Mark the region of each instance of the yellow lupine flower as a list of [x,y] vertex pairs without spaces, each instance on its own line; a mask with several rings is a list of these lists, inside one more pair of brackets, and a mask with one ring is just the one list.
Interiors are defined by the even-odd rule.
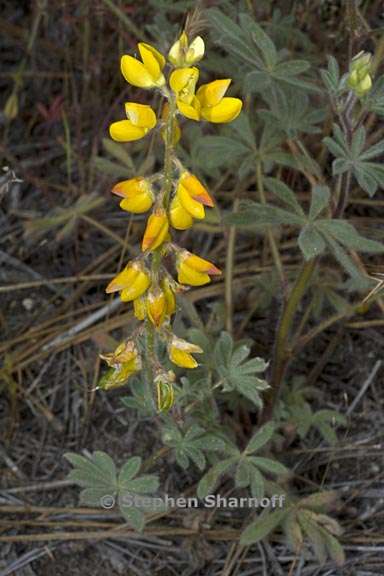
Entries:
[[371,53],[361,52],[353,58],[350,65],[350,73],[348,77],[348,84],[358,97],[362,97],[370,91],[372,87],[372,79],[370,75],[371,69],[371,61],[372,57]]
[[176,300],[175,295],[170,282],[166,276],[162,281],[161,286],[165,296],[166,306],[166,313],[165,313],[167,317],[171,317],[174,313],[176,309]]
[[164,242],[168,235],[169,225],[167,215],[163,208],[157,208],[154,212],[148,219],[146,228],[142,242],[142,251],[150,250],[154,250],[160,246]]
[[161,288],[157,286],[158,287],[151,288],[146,297],[146,305],[147,315],[150,320],[156,327],[160,327],[164,320],[167,306],[165,294]]
[[162,87],[165,83],[165,79],[162,73],[165,63],[165,59],[163,55],[151,45],[144,43],[139,43],[138,46],[142,62],[129,55],[122,56],[121,61],[121,70],[125,80],[134,86],[148,89],[156,87]]
[[210,282],[210,275],[220,275],[221,271],[210,262],[186,251],[184,251],[179,255],[176,266],[178,273],[178,281],[182,284],[188,284],[194,286],[204,285]]
[[181,367],[188,368],[194,368],[198,366],[197,362],[192,355],[192,353],[201,353],[204,351],[198,346],[190,343],[173,335],[171,340],[168,346],[168,352],[170,360],[175,364]]
[[123,198],[123,199],[120,203],[120,207],[124,210],[134,213],[143,213],[150,209],[154,200],[154,194],[153,194],[150,182],[146,179],[142,177],[136,177],[131,179],[125,180],[117,183],[112,190],[113,193]]
[[98,387],[103,389],[108,390],[124,385],[132,374],[138,371],[142,368],[141,358],[133,341],[129,341],[120,344],[113,353],[102,355],[99,356],[113,369],[108,371],[100,381]]
[[169,216],[172,226],[176,229],[180,230],[184,230],[190,228],[193,224],[193,219],[189,212],[183,208],[179,199],[176,195],[171,202],[169,212]]
[[119,344],[115,351],[111,353],[105,354],[99,357],[105,360],[110,367],[116,367],[120,364],[130,363],[132,360],[136,360],[136,362],[140,360],[137,349],[133,341],[127,341]]
[[195,67],[188,67],[175,70],[170,76],[170,84],[171,88],[176,95],[177,106],[180,112],[185,116],[194,120],[199,120],[200,118],[199,108],[200,104],[195,95],[195,89],[199,74],[199,70]]
[[110,125],[109,131],[112,139],[119,142],[127,142],[137,140],[142,138],[157,124],[156,115],[151,106],[132,102],[128,102],[124,104],[126,113],[128,119],[115,122]]
[[187,35],[184,31],[178,40],[174,43],[169,51],[168,56],[169,61],[175,66],[180,67],[195,64],[203,58],[205,50],[204,40],[199,36],[195,37],[193,41],[189,44]]
[[122,301],[130,301],[140,297],[147,289],[151,283],[149,274],[142,264],[134,262],[128,264],[125,269],[116,276],[109,284],[106,289],[106,293],[112,293],[117,291],[121,291],[120,297]]
[[209,195],[208,192],[198,179],[193,175],[188,172],[184,172],[179,179],[177,190],[177,195],[183,208],[193,217],[197,219],[203,219],[205,215],[204,205],[212,207],[213,205],[213,201]]
[[[196,120],[206,120],[215,123],[225,123],[233,121],[239,114],[242,108],[242,102],[239,98],[225,97],[224,96],[231,82],[231,79],[221,79],[202,85],[197,91],[195,96],[191,95],[189,89],[188,97],[188,101],[181,97],[177,94],[177,105],[180,112],[189,119]],[[178,87],[178,82],[176,82],[176,87]],[[176,74],[177,70],[172,74]]]

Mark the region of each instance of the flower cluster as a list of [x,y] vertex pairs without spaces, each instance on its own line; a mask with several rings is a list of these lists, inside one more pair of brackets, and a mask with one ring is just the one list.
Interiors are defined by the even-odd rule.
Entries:
[[[107,293],[119,292],[122,302],[133,301],[134,315],[144,323],[145,329],[151,331],[166,344],[170,362],[184,368],[195,368],[198,364],[193,355],[203,352],[199,347],[175,336],[172,331],[170,320],[176,309],[176,294],[190,286],[199,286],[209,283],[212,277],[222,273],[214,264],[179,247],[171,238],[171,229],[184,230],[190,228],[196,220],[204,220],[206,208],[214,207],[213,200],[203,183],[183,166],[175,154],[174,148],[181,135],[178,117],[183,116],[191,120],[224,123],[234,120],[240,113],[242,106],[241,99],[225,96],[232,80],[220,79],[197,87],[199,71],[195,65],[204,55],[204,41],[199,35],[190,42],[184,31],[168,52],[168,60],[154,47],[145,43],[138,43],[140,59],[126,54],[121,58],[121,71],[127,82],[136,87],[159,90],[165,102],[158,117],[150,105],[132,102],[125,103],[126,119],[111,123],[110,130],[111,138],[119,142],[128,142],[141,139],[157,126],[165,145],[163,171],[149,177],[139,176],[116,183],[112,192],[121,198],[120,207],[127,212],[138,214],[150,211],[141,244],[141,255],[128,263],[106,288]],[[131,340],[120,345],[114,353],[102,357],[114,370],[104,388],[118,386],[143,365],[136,344]],[[168,409],[172,403],[174,374],[164,369],[152,358],[153,350],[146,350],[145,361],[152,362],[152,375],[157,388],[159,409]],[[165,255],[173,257],[177,275],[177,282],[163,263]]]

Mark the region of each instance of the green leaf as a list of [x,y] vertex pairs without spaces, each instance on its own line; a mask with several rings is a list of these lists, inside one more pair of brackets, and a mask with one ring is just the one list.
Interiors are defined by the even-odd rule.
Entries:
[[332,236],[336,240],[348,248],[361,252],[378,253],[384,252],[384,244],[373,240],[368,239],[360,235],[353,225],[344,220],[336,219],[326,219],[322,220],[318,220],[317,225],[318,227],[326,237]]
[[239,212],[225,216],[223,221],[227,224],[242,226],[268,225],[281,224],[301,226],[305,223],[305,218],[283,209],[273,206],[256,203],[252,201],[242,201],[239,208]]
[[265,485],[264,478],[260,471],[255,466],[251,466],[251,493],[254,498],[260,499],[264,496],[265,490]]
[[140,532],[144,529],[145,523],[145,516],[143,512],[139,508],[132,506],[127,506],[123,504],[120,504],[119,508],[122,514],[127,521],[136,531]]
[[323,492],[317,492],[303,498],[301,498],[298,505],[302,508],[308,508],[315,511],[323,511],[324,509],[328,509],[336,503],[338,498],[338,494],[337,491],[325,491]]
[[313,186],[311,194],[311,201],[309,215],[310,220],[315,220],[324,209],[329,205],[330,197],[330,192],[328,186],[324,186],[316,185],[318,186]]
[[208,495],[213,493],[216,485],[221,475],[225,472],[236,462],[236,458],[233,457],[220,462],[213,466],[200,480],[197,489],[197,496],[201,499],[205,498]]
[[110,456],[104,452],[96,451],[88,457],[81,456],[74,453],[65,453],[64,456],[74,467],[67,476],[68,479],[74,481],[81,486],[97,489],[104,489],[104,494],[109,494],[116,489],[116,468],[114,463]]
[[227,166],[233,165],[250,153],[250,148],[240,141],[235,139],[223,136],[213,136],[205,135],[202,139],[198,139],[194,145],[194,152],[196,159],[202,167],[209,169],[214,169],[224,165]]
[[123,466],[120,471],[118,478],[118,483],[121,488],[124,488],[127,482],[128,482],[139,472],[142,462],[141,457],[136,456],[129,459]]
[[260,468],[264,471],[268,472],[275,475],[285,475],[290,472],[284,465],[277,461],[269,458],[255,456],[251,456],[248,460],[258,468]]
[[243,488],[248,486],[250,482],[252,472],[252,468],[246,460],[240,460],[236,468],[235,475],[235,486],[238,488]]
[[283,202],[292,208],[300,217],[304,217],[304,213],[303,209],[298,201],[294,192],[282,181],[275,178],[268,177],[264,177],[263,180],[267,189]]
[[322,236],[316,229],[315,225],[306,225],[301,231],[298,238],[298,243],[301,250],[306,260],[309,260],[321,254],[326,249],[326,244]]
[[327,532],[323,535],[325,542],[326,547],[328,551],[329,555],[335,562],[338,566],[342,566],[345,562],[345,554],[342,546],[335,537]]
[[243,531],[240,540],[240,544],[243,546],[247,546],[255,543],[263,539],[275,529],[283,520],[287,513],[287,510],[275,510],[271,512],[265,511]]
[[239,21],[242,28],[247,32],[261,52],[265,63],[268,69],[273,70],[277,63],[278,59],[277,52],[274,43],[259,25],[247,14],[243,13],[239,15]]
[[341,245],[337,242],[330,236],[327,239],[327,243],[329,246],[335,257],[340,264],[347,272],[353,278],[358,279],[362,274],[356,266],[350,257]]
[[275,425],[273,422],[269,422],[264,425],[259,429],[255,433],[250,440],[245,450],[245,452],[249,454],[257,451],[271,440],[275,430]]
[[315,554],[320,563],[323,564],[325,563],[327,556],[327,552],[325,543],[322,532],[314,521],[311,520],[310,513],[304,510],[298,511],[298,515],[297,515],[299,523],[304,533],[307,535],[313,546]]

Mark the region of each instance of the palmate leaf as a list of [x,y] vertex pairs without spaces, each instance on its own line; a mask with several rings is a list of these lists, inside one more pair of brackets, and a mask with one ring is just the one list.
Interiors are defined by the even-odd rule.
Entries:
[[175,457],[178,464],[185,469],[189,466],[191,460],[200,470],[204,470],[206,463],[206,458],[203,451],[219,451],[224,452],[226,447],[224,440],[216,434],[208,433],[198,425],[194,424],[183,434],[173,422],[169,422],[163,429],[163,440],[164,444],[170,447],[174,450]]
[[257,430],[248,443],[244,453],[251,454],[257,451],[270,441],[273,435],[275,430],[275,426],[273,422],[269,422]]
[[240,545],[247,546],[256,543],[268,536],[277,526],[281,524],[284,519],[288,514],[288,510],[284,510],[276,509],[271,512],[266,510],[262,512],[262,514],[243,531],[240,540]]
[[273,225],[283,225],[281,224],[301,226],[306,223],[306,218],[290,211],[270,205],[257,203],[252,201],[241,201],[239,208],[239,212],[225,216],[223,220],[227,224],[237,225],[244,227],[248,226]]
[[344,135],[339,126],[334,125],[333,130],[333,138],[329,137],[324,138],[323,141],[332,154],[336,157],[333,163],[333,174],[336,175],[344,173],[351,170],[359,185],[372,197],[376,192],[379,187],[384,188],[384,168],[381,164],[369,161],[383,154],[384,150],[384,140],[380,141],[369,148],[365,150],[366,140],[366,132],[363,125],[356,132],[350,145],[348,143]]
[[262,358],[255,358],[247,360],[250,354],[250,349],[247,345],[243,344],[235,346],[231,336],[227,333],[223,332],[217,342],[214,350],[215,368],[222,383],[223,391],[236,391],[253,401],[256,405],[261,406],[261,399],[258,393],[269,387],[266,381],[258,376],[263,372],[267,369],[267,364]]
[[130,524],[137,530],[141,530],[145,522],[145,514],[131,503],[127,503],[127,496],[153,493],[158,489],[159,483],[157,475],[149,475],[137,476],[143,460],[139,457],[132,457],[125,463],[118,474],[112,458],[104,452],[96,451],[87,458],[74,453],[67,453],[63,456],[72,464],[73,468],[68,475],[68,479],[72,480],[83,488],[79,498],[83,504],[95,506],[105,506],[108,501],[108,508],[113,507],[114,501],[118,503],[120,511]]

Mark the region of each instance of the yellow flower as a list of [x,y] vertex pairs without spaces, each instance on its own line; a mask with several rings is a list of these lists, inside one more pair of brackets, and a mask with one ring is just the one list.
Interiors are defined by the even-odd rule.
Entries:
[[136,347],[133,341],[128,341],[120,343],[114,352],[108,354],[100,355],[100,357],[107,362],[108,366],[113,367],[118,367],[118,365],[123,364],[129,363],[134,359],[136,363],[140,363],[140,358]]
[[175,295],[170,282],[166,276],[161,284],[165,297],[166,305],[166,311],[165,313],[167,317],[171,317],[174,313],[176,309],[176,300]]
[[166,298],[164,293],[159,286],[155,287],[152,287],[148,293],[146,299],[146,307],[147,315],[149,319],[155,327],[160,327],[164,320],[166,312],[167,307]]
[[210,275],[220,275],[221,271],[215,266],[212,263],[186,251],[183,251],[179,256],[177,261],[178,281],[182,284],[188,284],[194,286],[203,285],[210,282]]
[[175,364],[181,367],[188,368],[194,368],[198,366],[198,364],[191,354],[192,353],[201,353],[204,351],[198,346],[190,343],[173,335],[171,340],[168,346],[168,352],[170,360]]
[[188,67],[175,70],[170,76],[170,86],[176,96],[177,106],[180,112],[185,116],[194,120],[200,120],[199,110],[198,112],[199,103],[196,98],[195,93],[195,89],[199,74],[199,70],[195,67]]
[[169,61],[175,66],[180,67],[195,64],[203,58],[205,50],[204,40],[199,36],[195,37],[193,41],[189,44],[187,35],[184,31],[178,40],[173,45],[169,51],[168,56]]
[[123,120],[112,123],[109,129],[111,138],[116,141],[121,142],[127,142],[137,140],[143,138],[156,124],[156,116],[151,106],[147,105],[130,102],[126,102],[125,105],[125,109],[128,120]]
[[124,210],[134,213],[143,213],[150,209],[154,200],[154,195],[149,181],[142,177],[137,177],[122,181],[116,184],[112,190],[112,193],[124,198],[120,203],[120,207]]
[[160,246],[168,236],[169,225],[167,216],[165,211],[163,208],[159,208],[154,211],[154,213],[149,217],[146,228],[142,242],[142,251],[150,250],[154,250]]
[[121,70],[125,80],[134,86],[149,89],[147,88],[162,87],[165,83],[165,79],[162,73],[165,63],[165,59],[162,54],[149,44],[139,42],[138,47],[142,62],[131,56],[125,54],[121,59]]
[[141,358],[133,341],[128,341],[120,344],[113,353],[102,355],[99,356],[113,369],[108,371],[100,381],[98,387],[107,390],[115,388],[124,385],[131,375],[142,368]]
[[171,202],[169,212],[169,216],[172,226],[176,229],[180,230],[184,230],[190,228],[193,224],[193,219],[189,212],[184,209],[180,202],[179,198],[175,195]]
[[122,301],[129,301],[137,299],[146,291],[150,284],[150,277],[147,271],[143,265],[137,262],[132,262],[127,265],[125,269],[116,276],[109,284],[106,289],[106,293],[112,293],[117,291],[121,291],[120,297]]
[[193,218],[199,219],[203,219],[205,215],[204,205],[212,207],[214,202],[206,189],[196,177],[188,172],[184,172],[181,176],[178,183],[176,194],[171,203],[170,208],[170,220],[173,227],[182,230],[189,228],[193,223]]
[[184,172],[179,179],[177,190],[177,195],[183,208],[191,214],[191,216],[197,219],[201,219],[205,217],[204,205],[211,207],[213,206],[213,201],[206,189],[196,177],[188,172]]
[[[226,79],[216,80],[207,84],[202,85],[197,91],[195,95],[191,93],[192,85],[194,90],[197,78],[193,86],[192,80],[182,88],[182,81],[187,74],[186,70],[194,70],[183,68],[172,73],[170,83],[172,88],[176,94],[178,108],[181,113],[188,118],[194,120],[206,120],[215,123],[225,123],[233,121],[240,113],[242,106],[242,102],[239,98],[225,97],[224,96],[231,82],[231,79]],[[173,82],[173,87],[171,80],[178,73]],[[182,73],[184,70],[184,77]]]

